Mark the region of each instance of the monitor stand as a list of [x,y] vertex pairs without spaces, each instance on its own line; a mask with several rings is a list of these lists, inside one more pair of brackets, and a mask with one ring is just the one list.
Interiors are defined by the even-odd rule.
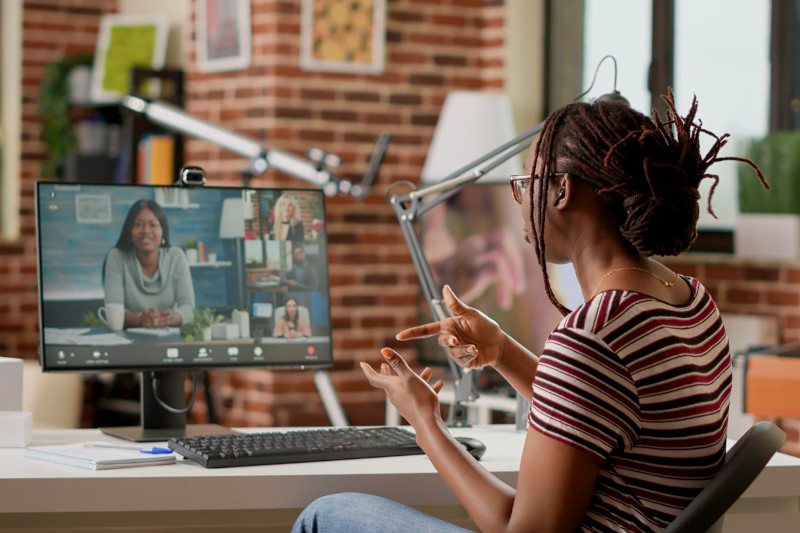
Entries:
[[163,402],[172,407],[179,410],[185,407],[186,401],[184,389],[186,376],[186,372],[182,371],[155,372],[159,379],[159,391],[154,391],[149,372],[143,372],[141,377],[140,414],[141,426],[100,428],[102,432],[108,435],[136,442],[155,442],[166,441],[173,437],[186,437],[217,434],[231,434],[235,432],[228,428],[214,424],[186,425],[186,414],[175,414],[167,411],[156,401],[156,393]]

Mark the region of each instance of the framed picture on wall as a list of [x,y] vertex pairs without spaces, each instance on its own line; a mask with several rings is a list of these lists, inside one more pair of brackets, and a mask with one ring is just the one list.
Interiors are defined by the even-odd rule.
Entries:
[[251,0],[196,0],[196,29],[195,36],[197,68],[200,72],[215,72],[246,69],[251,63],[252,52],[251,23]]
[[169,26],[166,17],[146,14],[115,14],[103,16],[101,20],[92,72],[91,87],[91,101],[96,102],[116,102],[131,90],[131,67],[140,67],[158,70],[163,68],[165,60]]
[[385,64],[384,52],[385,46],[386,0],[302,0],[301,9],[301,36],[300,65],[303,70],[314,71],[377,74],[383,72]]

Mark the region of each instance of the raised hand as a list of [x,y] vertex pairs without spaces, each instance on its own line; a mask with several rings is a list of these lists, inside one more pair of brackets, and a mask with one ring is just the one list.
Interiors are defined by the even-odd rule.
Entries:
[[432,386],[427,383],[433,371],[427,367],[418,374],[414,372],[400,355],[388,348],[383,348],[381,352],[387,363],[382,363],[380,372],[375,371],[371,366],[364,362],[360,363],[362,369],[371,385],[384,390],[389,400],[397,409],[400,415],[416,428],[441,416],[439,407],[438,394],[444,384],[440,379]]
[[437,335],[439,345],[443,346],[458,365],[470,369],[499,364],[502,359],[506,336],[497,323],[478,310],[465,304],[458,299],[449,286],[445,286],[443,290],[444,303],[454,316],[443,320],[413,327],[400,332],[395,336],[399,340],[409,340]]

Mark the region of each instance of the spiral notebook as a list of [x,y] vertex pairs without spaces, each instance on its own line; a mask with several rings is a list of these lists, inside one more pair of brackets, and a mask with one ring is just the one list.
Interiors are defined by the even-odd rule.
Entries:
[[176,463],[175,454],[154,455],[142,453],[135,447],[131,449],[126,449],[91,447],[91,445],[100,443],[78,443],[74,444],[30,447],[25,448],[23,452],[24,457],[52,462],[94,470],[172,464]]

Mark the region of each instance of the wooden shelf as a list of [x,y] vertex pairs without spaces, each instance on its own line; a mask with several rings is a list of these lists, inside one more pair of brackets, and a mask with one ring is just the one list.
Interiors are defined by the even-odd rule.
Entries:
[[207,267],[211,268],[211,267],[215,268],[231,266],[233,262],[229,261],[217,261],[217,262],[189,263],[189,267]]

